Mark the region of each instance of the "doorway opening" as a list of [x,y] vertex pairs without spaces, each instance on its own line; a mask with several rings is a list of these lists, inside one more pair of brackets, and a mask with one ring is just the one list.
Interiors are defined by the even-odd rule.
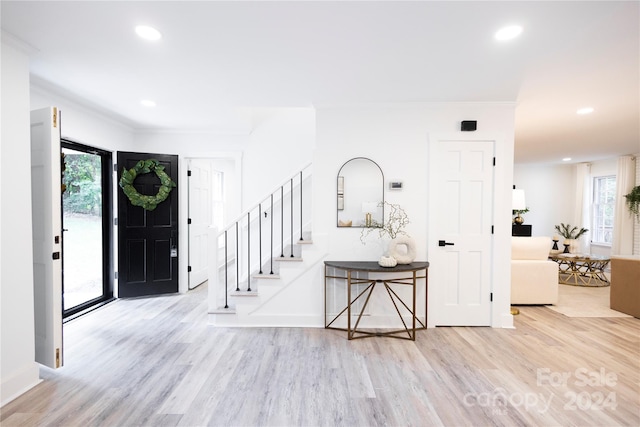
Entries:
[[219,230],[223,228],[224,222],[224,173],[216,168],[216,160],[195,158],[187,160],[188,174],[188,270],[188,289],[191,290],[208,280],[209,258],[209,250],[215,250],[216,246],[209,248],[209,230],[211,226]]
[[112,255],[111,221],[112,216],[111,189],[111,153],[63,139],[61,141],[63,186],[62,201],[63,251],[62,263],[63,275],[63,319],[68,320],[107,302],[113,300]]

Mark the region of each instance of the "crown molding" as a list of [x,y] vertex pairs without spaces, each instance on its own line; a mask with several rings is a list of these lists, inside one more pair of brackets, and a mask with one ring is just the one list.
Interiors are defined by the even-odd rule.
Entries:
[[0,34],[0,38],[2,43],[15,48],[20,51],[30,56],[31,56],[39,52],[39,49],[25,41],[20,38],[12,33],[2,29]]

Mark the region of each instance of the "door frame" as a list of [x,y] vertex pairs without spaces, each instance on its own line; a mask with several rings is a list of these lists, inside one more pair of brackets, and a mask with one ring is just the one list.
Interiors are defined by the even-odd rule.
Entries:
[[[434,264],[432,277],[436,284],[447,283],[447,285],[433,287],[432,307],[436,325],[449,326],[489,326],[493,310],[492,287],[493,270],[485,267],[491,259],[494,250],[492,228],[494,221],[493,207],[495,187],[495,172],[492,160],[495,159],[495,141],[491,139],[475,139],[471,142],[465,138],[447,138],[432,141],[428,150],[434,162],[430,168],[429,197],[431,203],[429,226],[431,259]],[[458,183],[467,183],[460,188],[462,197],[469,197],[472,183],[482,178],[483,197],[479,206],[482,212],[471,210],[464,211],[462,207],[458,206],[458,230],[443,229],[445,218],[452,216],[444,213],[451,204],[444,196],[440,187],[449,179],[453,179]],[[470,177],[460,163],[460,169],[443,169],[448,166],[446,155],[451,147],[462,156],[457,161],[478,159],[478,156],[467,157],[471,154],[481,152],[479,168],[474,170]],[[445,295],[450,288],[456,289],[459,299],[458,304],[445,304]],[[476,270],[464,264],[472,254],[481,254]],[[469,218],[481,218],[482,222],[475,225],[474,231],[466,230],[464,225]],[[457,268],[445,268],[440,264],[448,259],[457,259]],[[448,240],[451,247],[440,246],[437,242],[445,241],[440,239]],[[465,287],[473,282],[480,287]],[[467,300],[473,294],[477,299]],[[455,287],[461,285],[464,289]]]
[[[79,305],[63,311],[63,321],[68,321],[87,311],[98,307],[115,299],[114,296],[114,259],[113,218],[113,195],[112,152],[76,142],[69,138],[61,137],[61,147],[92,154],[99,155],[101,160],[102,207],[102,221],[103,251],[102,255],[103,293],[100,297],[95,298]],[[63,240],[63,269],[64,267],[64,238]],[[63,273],[63,293],[64,291],[64,271]]]
[[[491,327],[513,328],[513,316],[510,311],[511,288],[510,284],[511,264],[511,226],[513,173],[514,133],[506,132],[444,132],[428,134],[427,139],[428,146],[437,141],[444,140],[473,141],[482,141],[491,140],[495,142],[495,149],[496,163],[494,170],[494,194],[493,217],[494,226],[492,256],[490,261],[491,267],[493,300],[491,316]],[[428,241],[427,250],[427,259],[432,251],[437,250],[437,233],[433,233],[430,212],[434,209],[428,196],[427,207]],[[430,281],[430,285],[428,290],[429,306],[426,325],[430,328],[436,327],[436,320],[434,315],[435,289],[438,284],[434,281]],[[433,158],[428,154],[427,163],[430,171],[434,164]],[[433,264],[430,268],[437,268]]]
[[[179,241],[182,248],[189,248],[188,231],[188,214],[189,210],[188,206],[189,202],[188,197],[188,162],[195,159],[228,162],[229,169],[225,171],[225,181],[224,190],[227,198],[225,201],[225,214],[227,219],[235,219],[242,213],[242,152],[213,152],[209,154],[200,156],[180,156],[179,161],[179,170],[180,182],[178,182],[178,187],[182,195],[179,199],[179,216],[181,219],[179,223]],[[180,274],[179,279],[179,293],[185,293],[189,291],[188,268],[188,250],[179,251]],[[209,286],[208,291],[211,295],[214,289],[214,286]]]
[[[186,259],[181,248],[183,238],[180,234],[184,231],[180,224],[182,215],[181,202],[183,198],[180,194],[184,188],[184,184],[181,179],[183,166],[180,154],[154,153],[126,151],[122,150],[115,153],[116,160],[114,170],[115,180],[119,181],[123,170],[132,166],[123,164],[121,156],[142,156],[141,160],[154,158],[162,162],[166,160],[173,163],[174,156],[176,171],[165,172],[175,181],[176,186],[168,197],[163,203],[175,203],[176,213],[175,221],[176,225],[174,246],[177,250],[177,256],[171,255],[171,263],[174,259],[177,265],[173,267],[173,272],[176,276],[176,288],[166,292],[154,292],[148,293],[144,291],[136,295],[127,295],[128,292],[123,292],[122,279],[128,276],[121,271],[123,253],[121,251],[123,243],[122,238],[122,230],[126,223],[124,216],[125,206],[119,204],[124,201],[132,207],[131,203],[125,201],[127,197],[123,192],[119,185],[114,187],[116,205],[114,214],[117,219],[114,222],[117,229],[115,233],[117,244],[116,248],[117,252],[116,265],[117,273],[116,280],[118,280],[117,289],[118,298],[129,297],[152,296],[177,293],[183,292],[181,285],[184,279],[181,265]],[[144,212],[145,216],[150,215],[150,212]],[[149,289],[149,283],[143,284]]]

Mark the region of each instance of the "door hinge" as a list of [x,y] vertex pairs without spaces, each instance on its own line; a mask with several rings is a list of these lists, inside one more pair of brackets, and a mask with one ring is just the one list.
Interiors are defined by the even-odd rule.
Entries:
[[118,224],[118,218],[116,218],[118,217],[114,218],[114,225],[117,226]]
[[60,258],[60,252],[53,252],[52,255],[52,259],[55,260],[59,260]]
[[490,302],[494,301],[493,300],[493,293],[490,293]]
[[494,227],[492,224],[491,229],[491,234],[494,234]]
[[192,223],[192,219],[190,218],[188,218],[188,225],[191,225]]
[[192,267],[190,266],[188,266],[188,272],[191,272],[192,271]]
[[58,111],[57,107],[53,107],[53,118],[52,116],[53,124],[53,128],[57,128],[58,115]]
[[493,157],[493,166],[496,166],[496,157]]
[[187,176],[190,177],[192,173],[191,170],[188,170],[187,172]]
[[118,279],[118,275],[119,276],[117,271],[115,272],[114,273],[114,279]]
[[113,167],[113,171],[116,172],[117,172],[118,169],[116,168],[118,167],[117,163],[114,163]]
[[59,368],[61,365],[60,348],[56,348],[55,355],[55,364],[56,368]]

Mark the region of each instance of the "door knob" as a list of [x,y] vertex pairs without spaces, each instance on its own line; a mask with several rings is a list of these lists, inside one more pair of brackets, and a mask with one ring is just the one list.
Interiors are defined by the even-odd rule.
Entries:
[[455,243],[451,243],[444,241],[446,240],[439,240],[438,245],[438,246],[442,247],[451,245],[452,247],[454,244]]

